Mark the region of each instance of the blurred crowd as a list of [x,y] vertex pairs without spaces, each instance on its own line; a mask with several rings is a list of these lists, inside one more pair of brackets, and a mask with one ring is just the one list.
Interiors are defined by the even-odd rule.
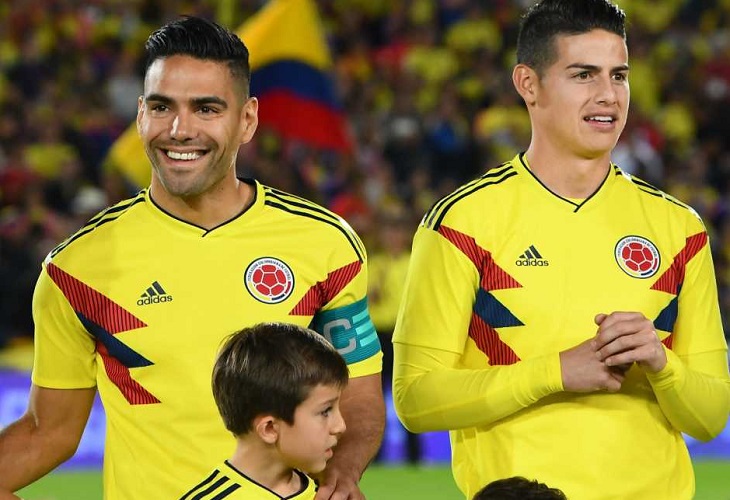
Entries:
[[[410,239],[420,217],[438,197],[527,148],[530,133],[528,116],[510,81],[519,15],[533,0],[317,0],[333,57],[335,85],[355,143],[351,155],[327,152],[282,139],[274,131],[262,129],[239,156],[239,173],[319,202],[345,217],[364,238],[372,260],[374,318],[381,333],[393,328],[400,278],[386,278],[387,273],[404,273]],[[3,0],[0,9],[0,347],[32,339],[31,299],[40,264],[47,252],[99,210],[133,194],[137,190],[104,162],[110,146],[135,118],[137,98],[142,92],[143,42],[152,30],[182,13],[216,18],[234,30],[265,1],[145,0]],[[730,325],[730,25],[730,0],[620,0],[628,15],[632,101],[629,121],[613,158],[620,166],[693,206],[705,220],[711,237],[725,321]]]

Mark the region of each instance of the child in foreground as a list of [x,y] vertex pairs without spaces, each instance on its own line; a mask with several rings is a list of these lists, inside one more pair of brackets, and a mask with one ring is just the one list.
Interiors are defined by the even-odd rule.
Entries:
[[233,499],[264,500],[283,498],[301,500],[313,499],[316,491],[315,482],[304,473],[315,474],[323,470],[345,428],[339,405],[340,394],[348,380],[348,370],[345,361],[321,335],[302,327],[284,323],[261,323],[235,333],[225,341],[214,366],[212,385],[214,398],[227,429],[237,437],[237,446],[234,455],[182,496],[180,500],[197,499]]

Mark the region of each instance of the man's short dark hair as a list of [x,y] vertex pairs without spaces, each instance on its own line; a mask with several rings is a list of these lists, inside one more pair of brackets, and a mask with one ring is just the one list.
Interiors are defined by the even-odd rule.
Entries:
[[542,0],[531,7],[521,20],[517,44],[517,62],[529,66],[541,76],[546,69],[557,60],[557,53],[555,38],[560,35],[580,35],[596,29],[601,29],[618,35],[625,39],[625,14],[619,7],[607,0]]
[[561,490],[548,487],[547,485],[536,480],[529,480],[520,476],[508,478],[493,481],[487,485],[474,496],[472,500],[567,500],[567,498]]
[[245,434],[252,429],[254,418],[259,415],[270,414],[293,425],[295,409],[309,396],[312,389],[321,384],[330,386],[343,387],[348,383],[348,368],[343,358],[325,338],[312,330],[288,323],[261,323],[236,332],[226,340],[215,362],[212,380],[213,395],[227,429],[235,435]]
[[244,97],[248,97],[250,78],[249,53],[247,47],[236,34],[213,22],[199,17],[186,16],[162,26],[150,35],[145,44],[146,57],[145,74],[155,60],[175,55],[183,55],[202,60],[218,61],[227,64],[235,80],[239,82],[244,93]]

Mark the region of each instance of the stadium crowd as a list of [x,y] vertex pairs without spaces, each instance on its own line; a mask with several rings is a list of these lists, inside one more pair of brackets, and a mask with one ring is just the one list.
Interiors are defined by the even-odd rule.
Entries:
[[[239,171],[270,185],[313,199],[345,217],[364,239],[374,262],[389,245],[382,238],[393,238],[393,226],[414,230],[419,218],[437,198],[526,148],[530,135],[528,115],[511,82],[517,23],[529,0],[319,0],[320,13],[333,57],[336,88],[354,140],[351,155],[321,151],[281,138],[272,130],[261,130],[239,156]],[[109,147],[135,118],[137,98],[142,92],[142,42],[155,27],[184,13],[218,18],[234,29],[261,6],[262,0],[227,2],[180,0],[7,0],[0,5],[0,285],[0,347],[31,341],[33,333],[30,304],[41,261],[47,252],[99,210],[133,194],[138,189],[104,161]],[[621,167],[693,206],[704,219],[711,237],[724,320],[730,327],[730,99],[730,0],[623,0],[618,2],[628,13],[632,103],[629,121],[613,157]],[[381,324],[384,331],[392,327],[394,307],[386,307]]]

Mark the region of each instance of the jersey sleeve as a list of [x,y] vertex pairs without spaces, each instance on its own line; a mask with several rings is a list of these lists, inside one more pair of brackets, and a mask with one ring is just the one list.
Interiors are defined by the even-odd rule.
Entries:
[[[367,297],[367,255],[361,241],[348,226],[352,239],[355,243],[354,247],[348,245],[346,254],[351,262],[337,268],[329,274],[323,294],[332,296],[321,309],[315,312],[312,322],[312,328],[327,338],[343,357],[347,363],[351,378],[380,373],[382,369],[382,354],[377,334],[369,313]],[[357,248],[354,253],[351,248]]]
[[436,231],[421,225],[414,236],[413,249],[403,297],[393,338],[393,342],[434,348],[459,354],[463,353],[476,294],[479,284],[479,275],[477,269],[463,252]]
[[[687,245],[683,252],[687,253],[689,259],[685,267],[684,281],[680,281],[680,287],[677,299],[677,318],[673,331],[672,350],[680,357],[698,353],[722,350],[727,350],[720,313],[716,281],[709,240],[703,226],[698,222],[694,235],[687,238]],[[692,257],[692,245],[701,246],[696,254]]]
[[[671,350],[667,350],[668,361],[666,367],[657,374],[647,374],[663,412],[675,428],[700,440],[709,440],[718,434],[726,424],[730,407],[730,378],[727,361],[727,347],[722,326],[714,269],[709,241],[703,227],[698,223],[688,241],[685,251],[689,259],[686,264],[684,279],[680,286],[677,318],[672,334]],[[693,247],[699,250],[693,256]]]
[[547,395],[562,390],[559,355],[554,353],[504,366],[486,366],[476,369],[466,369],[459,363],[467,341],[469,325],[479,281],[479,273],[466,255],[435,231],[421,226],[416,234],[406,287],[394,335],[394,376],[393,389],[396,411],[406,427],[416,432],[447,430],[490,424],[526,407]]
[[34,344],[35,350],[32,380],[37,386],[60,389],[87,388],[96,386],[96,367],[95,342],[83,326],[66,298],[50,277],[44,264],[35,288],[32,306],[32,312],[35,325],[35,333]]

